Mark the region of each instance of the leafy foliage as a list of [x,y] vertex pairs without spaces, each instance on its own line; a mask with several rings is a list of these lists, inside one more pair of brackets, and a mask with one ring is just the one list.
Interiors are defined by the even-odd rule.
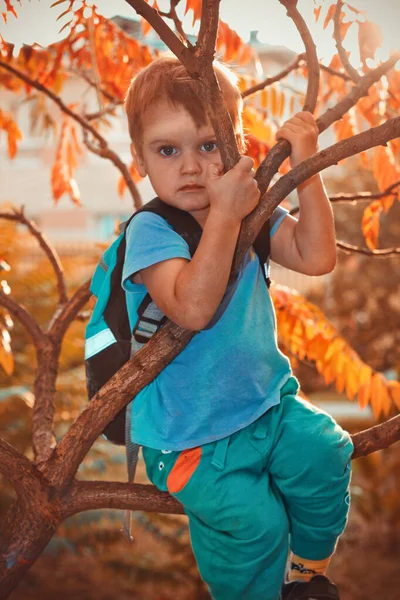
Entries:
[[381,373],[375,372],[365,363],[360,358],[329,321],[325,317],[320,309],[296,292],[282,286],[273,286],[272,294],[277,316],[278,334],[280,342],[286,351],[302,360],[306,359],[314,363],[318,371],[323,376],[326,386],[334,383],[338,393],[345,393],[349,400],[354,400],[356,396],[360,407],[365,408],[369,403],[376,418],[381,416],[388,417],[391,413],[400,411],[400,381],[387,381]]

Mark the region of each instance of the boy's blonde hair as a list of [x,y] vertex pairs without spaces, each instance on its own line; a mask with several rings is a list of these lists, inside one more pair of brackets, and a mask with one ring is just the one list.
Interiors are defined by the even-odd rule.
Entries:
[[[189,76],[180,61],[175,56],[165,56],[157,59],[137,74],[130,84],[125,100],[125,109],[127,116],[130,136],[137,152],[140,156],[143,137],[142,120],[145,113],[151,106],[162,100],[166,100],[174,106],[182,106],[189,112],[197,127],[205,125],[208,119],[206,108],[200,98],[199,89],[200,83]],[[245,146],[242,123],[242,115],[243,101],[237,85],[237,77],[229,68],[219,62],[214,62],[214,67],[217,79],[223,95],[236,133],[239,150],[243,153]]]

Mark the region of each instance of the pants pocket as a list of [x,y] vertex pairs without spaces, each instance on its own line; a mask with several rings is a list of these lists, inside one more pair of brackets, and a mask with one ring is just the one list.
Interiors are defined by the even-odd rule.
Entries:
[[176,494],[182,491],[187,485],[191,479],[198,467],[199,466],[202,454],[202,447],[196,447],[191,449],[183,451],[180,453],[168,475],[166,483],[168,491],[172,494]]

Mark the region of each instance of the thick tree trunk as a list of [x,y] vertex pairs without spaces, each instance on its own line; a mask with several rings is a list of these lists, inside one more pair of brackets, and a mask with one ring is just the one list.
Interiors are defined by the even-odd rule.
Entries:
[[47,502],[40,499],[36,507],[28,506],[23,502],[17,500],[12,504],[1,523],[0,534],[0,599],[6,599],[49,542],[53,536],[59,524],[58,520]]

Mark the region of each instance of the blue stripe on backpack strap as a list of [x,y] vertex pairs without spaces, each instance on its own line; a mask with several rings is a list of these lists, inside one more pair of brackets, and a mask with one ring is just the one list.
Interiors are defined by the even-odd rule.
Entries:
[[91,337],[85,340],[85,360],[87,360],[101,351],[112,344],[116,343],[116,339],[113,334],[111,330],[107,328],[103,330]]

